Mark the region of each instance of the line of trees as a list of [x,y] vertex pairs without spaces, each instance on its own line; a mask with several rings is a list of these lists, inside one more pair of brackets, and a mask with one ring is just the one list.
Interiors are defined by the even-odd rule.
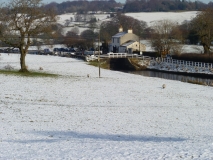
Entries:
[[110,12],[114,12],[118,9],[115,9],[124,6],[120,3],[118,3],[114,0],[110,0],[108,1],[69,1],[63,2],[59,4],[60,3],[53,2],[49,4],[46,5],[46,8],[54,8],[57,14],[72,13],[76,12],[80,14],[83,14],[88,12],[89,11],[98,12],[96,11]]
[[131,0],[127,0],[127,1],[124,6],[123,11],[124,12],[148,12],[161,11],[165,12],[170,11],[176,11],[180,10],[185,11],[197,10],[201,10],[206,8],[213,7],[213,3],[211,2],[208,4],[206,4],[200,1],[190,2],[192,1],[180,0],[141,0],[137,0],[133,1]]
[[94,32],[93,30],[89,29],[85,30],[79,34],[79,29],[76,27],[74,27],[71,31],[67,32],[66,36],[64,36],[62,43],[64,43],[67,47],[71,48],[75,48],[75,47],[79,49],[80,50],[88,50],[93,49],[93,50],[97,49],[97,46],[93,45],[98,41],[99,34],[98,36],[98,32]]
[[125,13],[130,12],[148,12],[161,11],[165,12],[170,11],[187,11],[202,10],[208,8],[213,8],[213,2],[208,2],[210,3],[206,4],[201,1],[195,1],[195,2],[184,0],[127,0],[124,4],[118,3],[114,0],[110,0],[89,1],[86,0],[82,1],[68,1],[60,3],[53,2],[44,6],[47,8],[54,8],[58,14],[71,13],[76,12],[80,14],[83,14],[89,12],[87,11],[91,11],[98,12],[96,11],[111,12],[117,12],[117,11]]

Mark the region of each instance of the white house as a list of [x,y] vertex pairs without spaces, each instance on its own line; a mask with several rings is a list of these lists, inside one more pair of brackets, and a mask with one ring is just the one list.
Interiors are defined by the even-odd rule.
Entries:
[[144,44],[140,43],[139,42],[139,37],[133,33],[132,29],[130,29],[126,32],[123,32],[123,28],[121,26],[119,29],[119,33],[118,33],[113,36],[112,37],[111,43],[109,47],[110,52],[119,53],[133,53],[134,51],[138,51],[142,52],[146,50],[146,46]]

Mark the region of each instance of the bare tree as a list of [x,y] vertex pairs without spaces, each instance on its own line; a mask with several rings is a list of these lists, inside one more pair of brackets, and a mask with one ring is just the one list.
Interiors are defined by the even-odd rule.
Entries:
[[197,33],[200,39],[201,43],[202,47],[203,45],[204,53],[210,54],[210,49],[211,41],[213,41],[213,9],[206,9],[199,13],[192,21],[191,25],[192,29],[194,29]]
[[78,26],[77,28],[76,26],[72,28],[71,31],[72,32],[76,34],[77,35],[79,35],[79,31],[80,33]]
[[74,17],[76,22],[81,22],[83,18],[82,19],[82,15],[78,14],[77,13]]
[[41,0],[10,0],[6,5],[1,7],[0,10],[0,40],[5,43],[11,46],[11,47],[18,48],[20,51],[21,56],[20,57],[20,63],[21,67],[20,72],[28,72],[25,61],[25,57],[28,51],[28,49],[32,42],[32,38],[43,34],[48,35],[48,33],[52,33],[52,25],[54,25],[56,21],[56,17],[53,10],[49,9],[44,9]]
[[99,26],[95,23],[97,22],[96,18],[91,18],[89,22],[89,28],[94,31],[96,27],[97,29],[98,27]]
[[181,35],[178,30],[178,28],[174,22],[167,20],[163,20],[161,21],[155,22],[155,23],[152,27],[152,28],[154,32],[152,35],[151,42],[152,46],[157,52],[163,56],[163,55],[168,54],[172,52],[173,54],[177,53],[176,54],[180,53],[182,47],[180,46],[181,38],[179,35]]
[[93,46],[95,39],[97,39],[97,34],[95,34],[92,30],[88,29],[86,31],[85,29],[82,33],[81,31],[81,35],[80,35],[82,39],[85,39],[86,41],[85,45],[86,43],[86,49],[89,49],[90,47],[94,47]]
[[63,25],[62,25],[58,23],[54,24],[56,25],[52,25],[52,31],[53,29],[51,36],[52,39],[50,39],[54,41],[51,41],[51,43],[56,44],[61,44],[64,40],[63,29]]
[[127,16],[126,16],[123,14],[118,14],[112,18],[112,20],[102,22],[100,29],[101,39],[105,41],[105,42],[109,42],[110,41],[112,36],[115,35],[118,31],[118,29],[121,25],[123,27],[124,31],[126,31],[131,28],[134,32],[134,34],[139,35],[137,36],[142,37],[142,35],[144,31],[147,26],[146,22],[142,21],[140,21],[131,17]]
[[66,19],[65,22],[64,26],[67,27],[70,25],[71,21],[68,19]]

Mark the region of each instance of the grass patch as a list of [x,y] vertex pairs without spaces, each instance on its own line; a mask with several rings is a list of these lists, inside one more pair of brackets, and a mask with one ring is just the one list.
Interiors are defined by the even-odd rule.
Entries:
[[186,81],[189,83],[201,85],[206,85],[206,83],[197,81],[190,80]]
[[[101,59],[100,63],[100,67],[104,69],[110,69],[110,67],[109,60],[107,59]],[[99,64],[98,60],[93,60],[95,61],[90,61],[89,64],[90,65],[98,67],[99,65]]]
[[136,58],[129,58],[129,59],[131,63],[135,68],[135,70],[145,70],[146,68],[146,66],[143,66],[139,64],[140,62],[140,60]]
[[21,76],[32,77],[57,77],[60,76],[56,74],[52,74],[43,72],[31,72],[25,73],[14,70],[0,70],[0,74],[9,75]]

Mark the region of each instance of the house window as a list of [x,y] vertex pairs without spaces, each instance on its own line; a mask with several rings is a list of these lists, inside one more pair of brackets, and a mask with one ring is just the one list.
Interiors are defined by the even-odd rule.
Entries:
[[119,37],[117,40],[117,43],[119,43]]
[[114,42],[114,37],[113,39],[113,44]]

